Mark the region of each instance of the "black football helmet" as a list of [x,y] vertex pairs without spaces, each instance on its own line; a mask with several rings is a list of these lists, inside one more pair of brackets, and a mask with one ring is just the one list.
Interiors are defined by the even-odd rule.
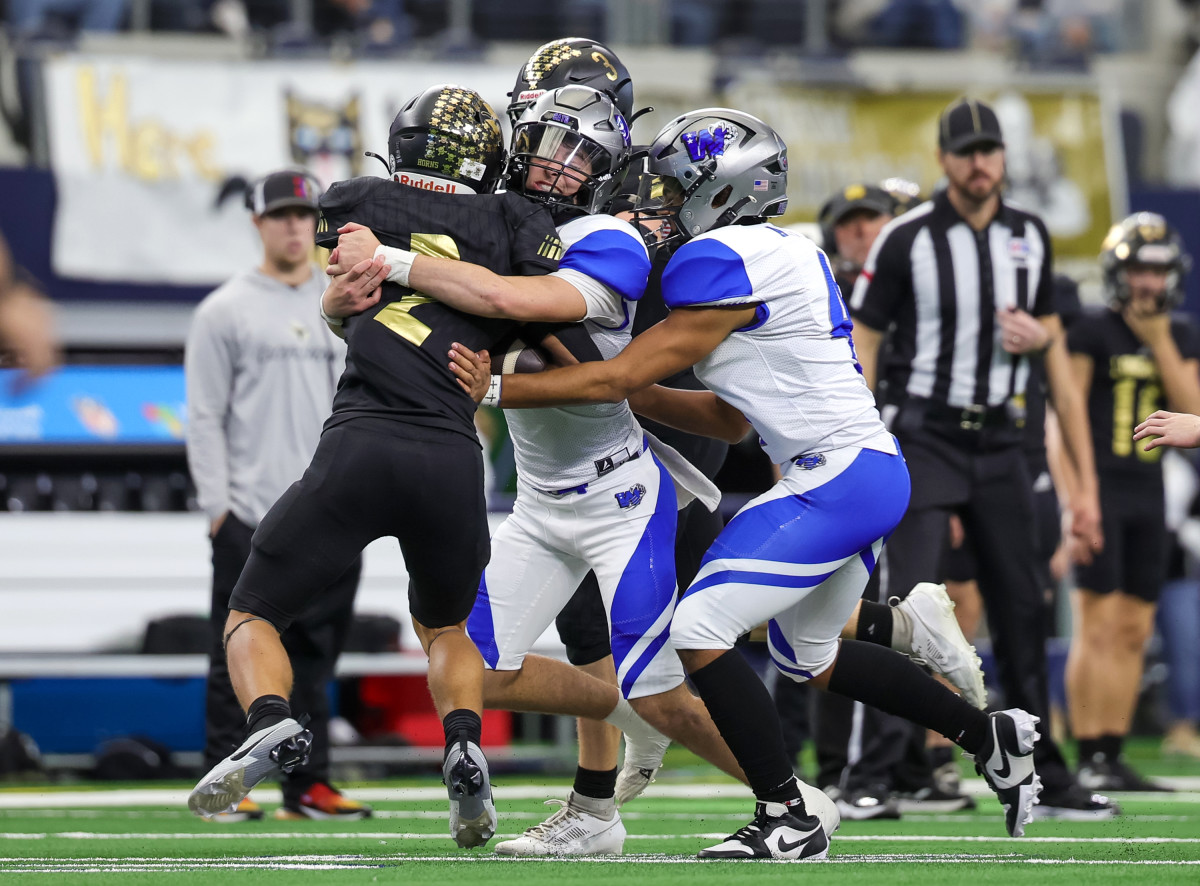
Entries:
[[570,85],[585,85],[602,92],[611,93],[622,116],[629,121],[633,116],[633,94],[632,81],[627,69],[611,49],[599,42],[588,38],[563,38],[545,44],[537,49],[522,68],[511,93],[507,114],[514,128],[526,108],[548,91]]
[[629,126],[609,95],[584,86],[573,85],[552,90],[534,101],[521,116],[514,130],[507,170],[507,188],[548,205],[559,224],[571,216],[604,212],[623,177],[631,150]]
[[1112,227],[1104,240],[1100,257],[1104,278],[1106,298],[1111,306],[1119,308],[1128,302],[1131,295],[1126,273],[1131,266],[1143,266],[1166,269],[1167,279],[1161,308],[1168,309],[1178,306],[1184,298],[1183,280],[1191,267],[1191,258],[1186,252],[1181,238],[1162,216],[1156,213],[1140,212],[1131,215]]
[[477,92],[460,86],[445,84],[430,87],[407,101],[391,123],[388,143],[389,169],[396,181],[424,189],[460,193],[490,193],[500,181],[504,163],[503,136],[499,119],[492,108]]

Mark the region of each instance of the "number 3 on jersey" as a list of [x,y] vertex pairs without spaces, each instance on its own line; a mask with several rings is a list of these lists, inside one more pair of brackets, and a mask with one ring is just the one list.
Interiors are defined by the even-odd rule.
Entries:
[[[436,300],[417,291],[386,306],[376,314],[375,319],[415,346],[420,347],[432,331],[428,325],[412,316],[411,310],[418,306],[431,303]],[[443,234],[429,234],[411,233],[409,248],[414,253],[456,260],[460,260],[460,250],[451,236]]]

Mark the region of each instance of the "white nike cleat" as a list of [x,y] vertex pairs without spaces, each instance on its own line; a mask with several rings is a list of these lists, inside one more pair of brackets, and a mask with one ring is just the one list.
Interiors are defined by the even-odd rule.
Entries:
[[189,809],[195,814],[207,818],[223,813],[232,813],[254,787],[268,775],[274,772],[288,772],[307,760],[313,740],[312,733],[294,719],[288,718],[275,725],[255,732],[232,754],[217,764],[196,784],[188,798]]
[[571,800],[575,797],[573,792],[567,801],[553,799],[545,801],[546,805],[556,805],[560,807],[545,821],[528,829],[519,837],[496,844],[495,850],[498,855],[521,856],[572,856],[621,855],[627,831],[614,808],[612,819],[607,820],[572,805]]
[[661,767],[665,753],[671,742],[670,738],[666,737],[644,721],[640,721],[641,733],[625,732],[625,753],[622,768],[618,775],[615,791],[615,800],[618,807],[641,795],[649,785],[654,782],[656,773]]
[[829,847],[829,839],[819,819],[811,813],[803,817],[797,816],[787,804],[758,801],[754,820],[719,844],[700,851],[699,858],[739,860],[744,859],[776,859],[814,861],[826,858]]
[[814,815],[821,821],[822,827],[827,837],[832,838],[833,834],[840,828],[841,814],[837,804],[833,798],[820,789],[797,778],[801,796],[808,814]]
[[974,647],[967,641],[954,615],[954,604],[947,594],[945,585],[923,582],[916,585],[904,600],[893,599],[888,603],[908,616],[912,627],[912,647],[907,653],[913,661],[927,666],[950,681],[970,704],[981,710],[986,707],[987,697],[981,661]]
[[497,818],[493,801],[487,762],[480,748],[473,742],[462,740],[454,743],[446,754],[443,766],[443,781],[446,786],[450,802],[449,830],[458,847],[471,848],[484,845],[495,833]]
[[1041,779],[1036,773],[1033,756],[1034,745],[1041,738],[1036,728],[1039,718],[1019,709],[1012,709],[989,714],[989,737],[980,753],[975,757],[976,769],[996,794],[1006,812],[1006,830],[1011,837],[1023,836],[1025,825],[1034,817],[1033,808],[1037,803],[1042,789]]

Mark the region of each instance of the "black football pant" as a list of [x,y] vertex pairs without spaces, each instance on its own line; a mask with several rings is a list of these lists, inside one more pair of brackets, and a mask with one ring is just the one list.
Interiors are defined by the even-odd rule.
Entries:
[[1041,737],[1035,748],[1035,759],[1046,789],[1059,790],[1073,783],[1060,750],[1051,737],[1046,650],[1048,631],[1047,603],[1038,566],[1035,511],[1029,467],[1018,441],[1010,445],[988,439],[988,430],[960,432],[894,428],[911,473],[913,493],[909,509],[885,547],[886,575],[891,594],[902,596],[920,581],[942,581],[948,538],[948,517],[951,512],[959,513],[967,537],[971,539],[978,566],[978,584],[986,610],[998,680],[1008,707],[1021,708],[1041,718]]
[[[314,733],[314,742],[309,761],[282,779],[285,802],[293,805],[314,781],[329,781],[329,711],[328,685],[351,623],[361,564],[359,560],[323,594],[280,636],[295,672],[291,702],[294,712],[311,717],[307,727]],[[234,751],[245,738],[246,719],[232,687],[222,643],[232,590],[250,554],[253,529],[229,513],[212,542],[213,581],[212,585],[210,662],[206,690],[206,729],[205,766],[207,770]]]

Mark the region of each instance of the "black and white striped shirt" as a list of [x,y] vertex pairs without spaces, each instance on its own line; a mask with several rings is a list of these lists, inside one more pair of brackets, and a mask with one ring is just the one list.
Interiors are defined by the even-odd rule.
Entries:
[[878,331],[893,331],[886,364],[879,367],[878,378],[887,385],[887,401],[894,404],[912,396],[955,407],[999,406],[1014,394],[1024,393],[1030,362],[1004,351],[995,311],[1016,306],[1037,317],[1053,313],[1051,243],[1046,227],[1039,217],[1004,203],[986,229],[977,232],[956,212],[945,192],[889,223],[876,239],[849,303],[855,321]]

